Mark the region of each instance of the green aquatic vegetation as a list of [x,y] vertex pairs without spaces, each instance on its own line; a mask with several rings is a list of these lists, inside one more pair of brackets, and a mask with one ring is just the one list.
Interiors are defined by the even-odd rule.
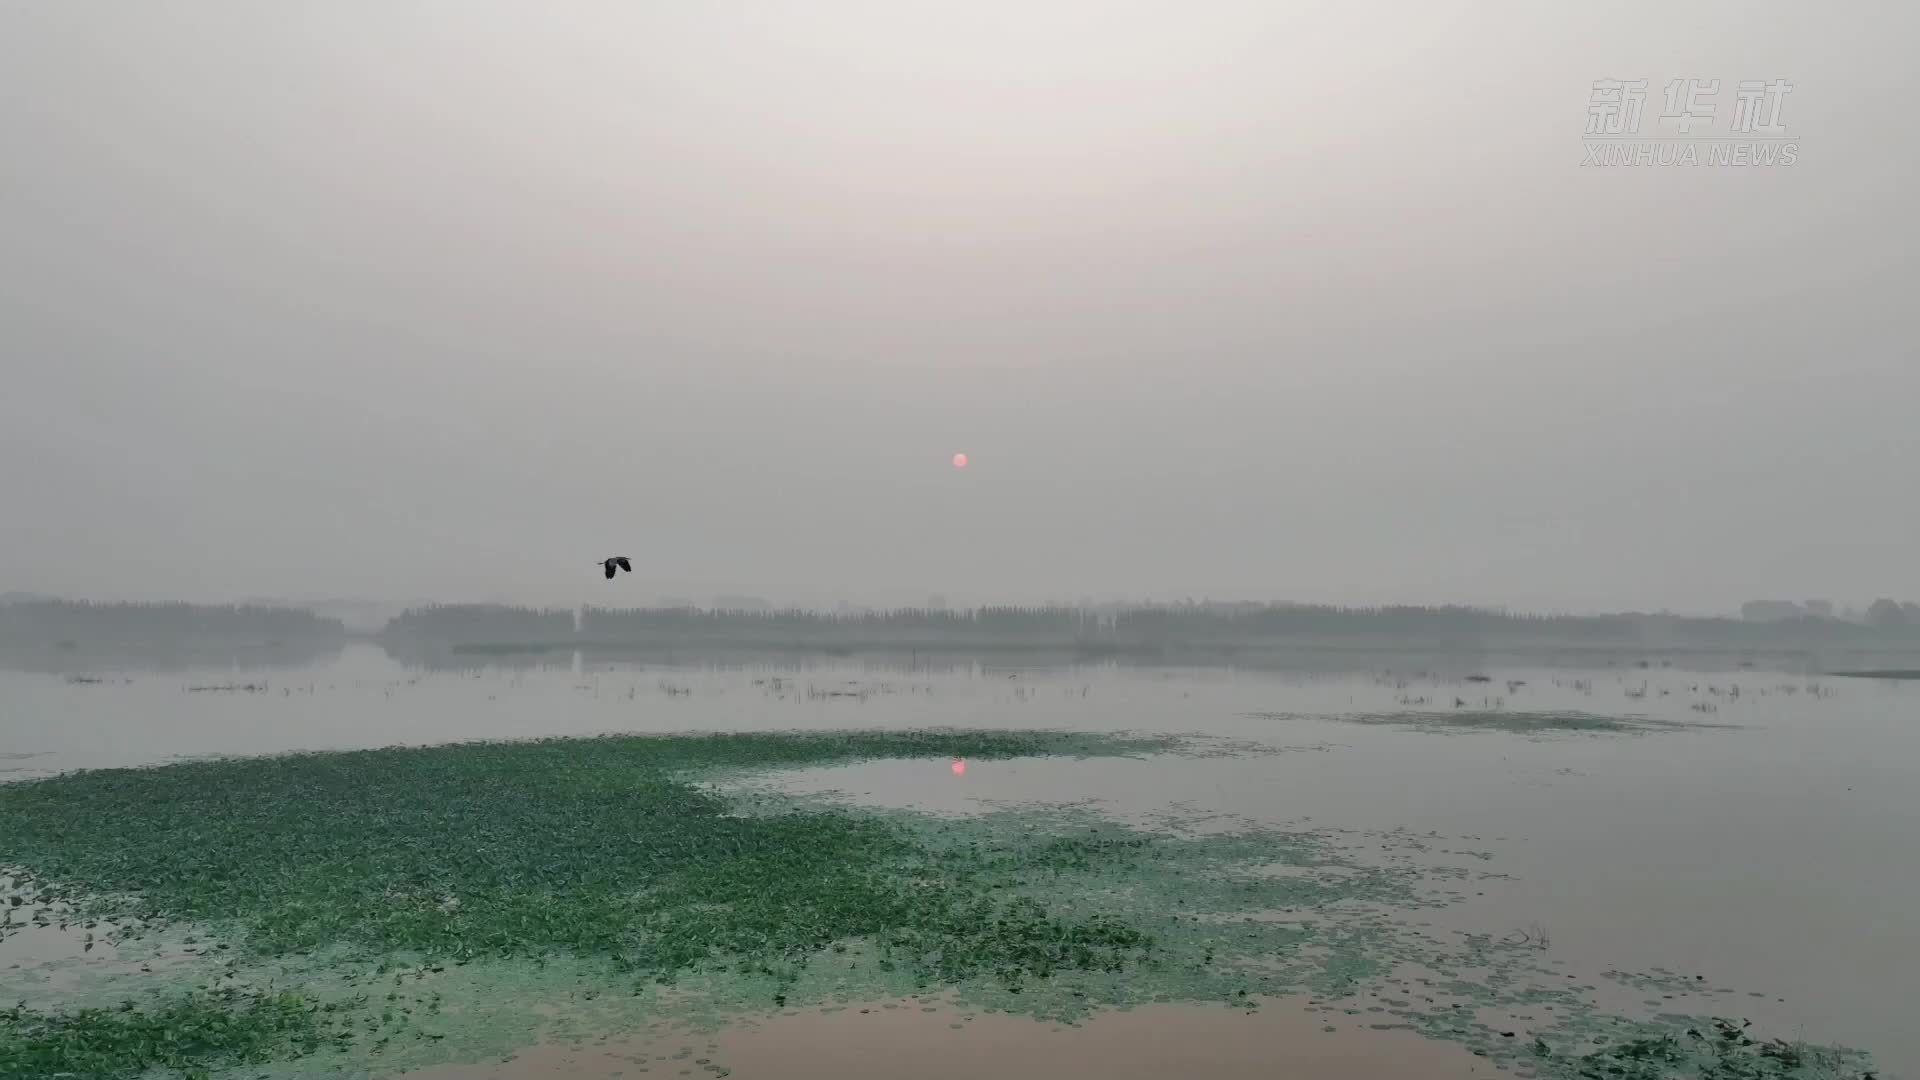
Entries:
[[[861,808],[718,781],[749,771],[870,759],[1157,753],[1183,747],[1167,740],[1024,732],[919,731],[552,740],[190,762],[157,768],[76,773],[0,788],[0,860],[31,875],[18,891],[67,920],[131,923],[151,948],[206,950],[151,974],[102,975],[60,1013],[15,1011],[9,1040],[22,1046],[133,1046],[166,1027],[233,1032],[172,1058],[102,1057],[82,1075],[131,1076],[154,1066],[182,1071],[246,1062],[249,1076],[331,1075],[497,1056],[538,1039],[585,1038],[672,1018],[711,1025],[748,1011],[939,995],[963,1005],[1073,1022],[1096,1010],[1181,1000],[1256,1009],[1264,999],[1306,993],[1321,1007],[1463,1043],[1496,1062],[1571,1080],[1620,1062],[1580,1054],[1684,1032],[1684,1025],[1603,1015],[1534,949],[1488,934],[1441,936],[1405,916],[1452,902],[1463,870],[1442,865],[1436,835],[1277,829],[1199,815],[1130,828],[1084,807],[1003,809],[964,818]],[[1511,1039],[1479,1015],[1542,1008],[1554,1019]],[[290,987],[314,1026],[263,1007]],[[93,1008],[123,989],[142,996],[133,1011]],[[0,973],[0,991],[29,985],[38,972]],[[1675,1076],[1727,1080],[1744,1074],[1693,1072]]]
[[152,1069],[167,1069],[189,1077],[208,1076],[210,1069],[308,1055],[346,1035],[346,1013],[337,1005],[323,1005],[291,993],[255,996],[233,991],[191,994],[156,1007],[141,1009],[129,1000],[119,1008],[43,1013],[16,1006],[0,1013],[0,1077],[132,1077]]
[[[1718,1017],[1705,1024],[1603,1047],[1576,1058],[1572,1063],[1580,1080],[1838,1080],[1845,1077],[1872,1080],[1875,1074],[1861,1055],[1845,1050],[1777,1039],[1755,1040],[1747,1034],[1747,1024]],[[1544,1043],[1537,1043],[1534,1053],[1543,1058],[1552,1056]]]
[[1710,985],[1705,975],[1686,975],[1663,968],[1655,968],[1650,971],[1632,972],[1609,970],[1603,973],[1610,981],[1651,994],[1731,994],[1732,989]]
[[807,765],[867,758],[1124,753],[1162,748],[1166,742],[1044,733],[844,733],[548,740],[192,762],[156,768],[75,773],[0,789],[0,860],[26,868],[44,896],[73,901],[86,916],[130,918],[150,926],[173,920],[231,926],[257,955],[304,953],[336,945],[455,958],[535,956],[554,950],[610,957],[624,969],[664,976],[704,963],[798,958],[840,939],[932,927],[970,942],[971,949],[938,950],[949,972],[967,955],[1019,954],[1024,937],[1062,935],[1091,950],[1137,948],[1138,942],[1095,921],[1062,921],[1014,909],[922,852],[902,830],[878,818],[819,809],[747,815],[685,774],[734,768]]

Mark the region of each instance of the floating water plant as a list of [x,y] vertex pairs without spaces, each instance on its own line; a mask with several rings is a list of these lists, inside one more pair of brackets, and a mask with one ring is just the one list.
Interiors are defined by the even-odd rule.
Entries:
[[87,1009],[48,1015],[16,1007],[0,1012],[0,1077],[21,1078],[136,1076],[154,1069],[166,1069],[188,1076],[204,1076],[215,1067],[263,1063],[274,1058],[308,1055],[331,1041],[352,1038],[347,1019],[338,1006],[323,1006],[290,993],[256,996],[228,991],[191,995],[145,1010],[130,1001],[115,1009]]
[[799,956],[837,939],[912,925],[991,902],[950,877],[908,885],[925,857],[899,830],[875,818],[820,811],[744,815],[684,777],[690,770],[818,763],[881,756],[990,758],[1052,753],[1116,753],[1158,748],[1165,742],[1047,734],[918,732],[906,734],[729,735],[536,741],[196,762],[157,768],[84,772],[0,788],[0,860],[27,868],[48,895],[75,900],[89,916],[218,923],[232,927],[249,950],[270,956],[337,945],[455,957],[537,955],[553,949],[610,957],[626,967],[663,975],[718,955]]

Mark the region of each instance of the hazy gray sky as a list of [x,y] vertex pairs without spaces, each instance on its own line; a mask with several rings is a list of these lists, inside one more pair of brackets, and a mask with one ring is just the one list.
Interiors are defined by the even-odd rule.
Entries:
[[[0,2],[0,587],[111,597],[222,599],[250,594],[631,603],[738,590],[803,602],[1203,596],[1350,602],[1481,602],[1538,609],[1723,608],[1749,597],[1920,598],[1920,393],[1915,7],[1794,3],[560,3]],[[1642,131],[1657,134],[1668,78],[1720,78],[1719,132],[1741,79],[1791,79],[1781,119],[1802,140],[1794,167],[1581,168],[1591,83],[1607,77],[1649,79]],[[591,563],[613,552],[635,556],[637,573],[609,586]]]

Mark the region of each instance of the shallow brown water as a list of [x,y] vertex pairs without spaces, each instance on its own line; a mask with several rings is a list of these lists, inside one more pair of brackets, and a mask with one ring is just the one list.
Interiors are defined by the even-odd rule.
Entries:
[[785,1013],[709,1035],[670,1034],[584,1046],[539,1046],[506,1061],[477,1066],[442,1066],[406,1074],[409,1080],[534,1080],[547,1077],[592,1080],[715,1075],[708,1064],[728,1069],[740,1080],[1055,1080],[1076,1077],[1110,1080],[1164,1080],[1203,1076],[1213,1080],[1444,1080],[1495,1075],[1498,1070],[1460,1047],[1306,1012],[1298,1002],[1274,1002],[1250,1012],[1219,1006],[1158,1006],[1100,1016],[1073,1028],[1004,1015],[976,1016],[910,1002],[853,1006],[840,1011]]

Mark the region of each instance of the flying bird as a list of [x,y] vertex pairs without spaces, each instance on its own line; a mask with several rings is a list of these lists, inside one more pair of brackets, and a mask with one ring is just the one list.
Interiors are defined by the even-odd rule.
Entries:
[[622,556],[606,558],[600,564],[604,569],[606,578],[611,579],[615,577],[617,570],[625,570],[631,572],[632,568],[628,557]]

